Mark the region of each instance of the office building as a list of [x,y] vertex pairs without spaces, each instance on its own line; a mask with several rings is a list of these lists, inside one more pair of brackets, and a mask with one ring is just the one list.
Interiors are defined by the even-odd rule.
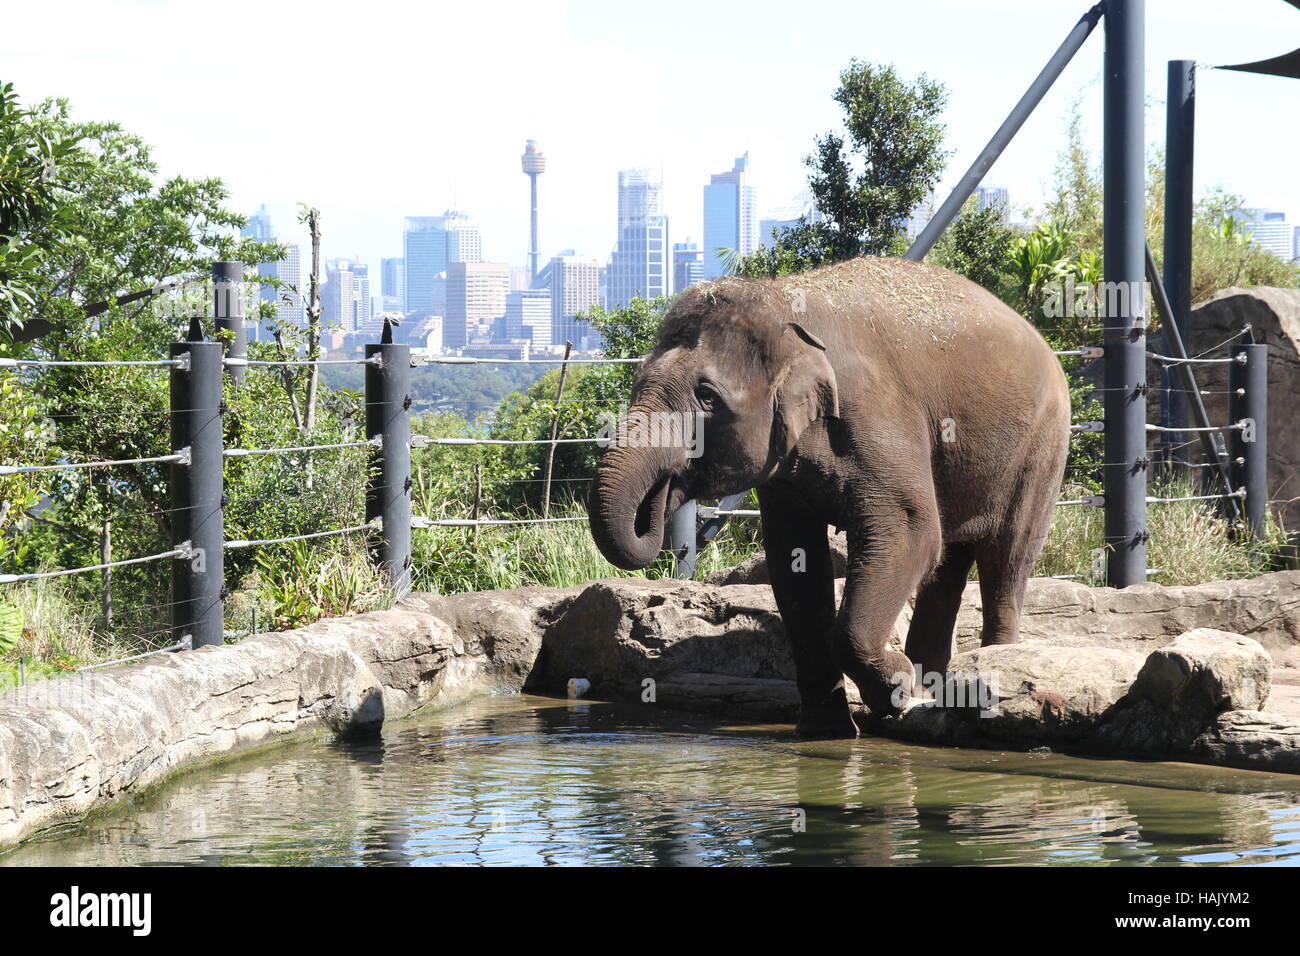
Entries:
[[673,244],[673,273],[672,288],[675,293],[683,291],[691,285],[703,279],[703,251],[688,237],[686,242]]
[[1233,214],[1248,235],[1264,249],[1284,260],[1289,261],[1296,257],[1295,238],[1295,229],[1287,220],[1287,214],[1282,211],[1257,208],[1241,209]]
[[610,308],[621,307],[635,297],[649,299],[669,294],[668,222],[660,207],[661,184],[645,169],[633,169],[618,172],[618,226],[616,246],[609,263],[607,300]]
[[506,312],[501,327],[501,337],[504,341],[527,339],[535,350],[542,350],[552,345],[552,311],[550,291],[545,289],[522,289],[509,292],[506,299]]
[[446,306],[444,320],[444,346],[449,349],[463,349],[472,339],[490,335],[493,324],[504,317],[510,282],[510,267],[506,264],[453,262],[448,264],[446,271]]
[[552,258],[548,267],[550,285],[552,318],[552,344],[563,345],[567,340],[579,349],[600,348],[599,336],[589,323],[576,317],[600,303],[600,267],[596,260],[572,255],[564,255]]
[[381,258],[381,294],[382,310],[386,312],[395,312],[401,314],[406,312],[405,261],[402,257]]
[[749,183],[749,160],[747,151],[742,157],[736,159],[732,170],[711,176],[710,182],[703,190],[704,236],[704,273],[706,278],[715,278],[727,272],[719,250],[730,250],[742,256],[748,256],[758,249],[760,239],[755,188]]
[[405,305],[407,311],[420,315],[435,315],[434,280],[452,262],[478,263],[482,261],[481,235],[477,225],[464,211],[448,210],[442,215],[406,217],[404,235]]

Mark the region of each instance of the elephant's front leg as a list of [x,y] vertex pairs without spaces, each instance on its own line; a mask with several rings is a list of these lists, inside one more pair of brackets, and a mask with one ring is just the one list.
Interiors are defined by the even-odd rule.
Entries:
[[910,697],[913,692],[913,663],[908,657],[888,645],[897,618],[920,581],[935,567],[942,546],[937,516],[918,508],[900,508],[872,515],[856,527],[849,528],[849,565],[843,601],[836,623],[833,647],[838,665],[857,685],[863,700],[874,716],[896,712],[901,696]]
[[766,561],[773,589],[794,659],[801,706],[796,732],[799,736],[820,738],[857,736],[857,729],[850,715],[842,672],[832,657],[830,639],[835,619],[834,579],[827,539],[827,523],[817,518],[803,502],[790,493],[770,485],[759,491]]

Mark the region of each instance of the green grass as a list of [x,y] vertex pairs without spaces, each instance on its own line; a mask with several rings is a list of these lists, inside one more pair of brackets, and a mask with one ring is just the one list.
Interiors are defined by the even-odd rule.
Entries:
[[[1148,567],[1153,570],[1148,580],[1165,585],[1193,585],[1211,581],[1251,577],[1280,567],[1280,556],[1288,545],[1283,529],[1271,518],[1263,540],[1237,540],[1230,535],[1226,520],[1216,513],[1214,501],[1182,501],[1148,506]],[[1087,576],[1095,565],[1094,555],[1104,544],[1104,510],[1096,508],[1069,505],[1059,509],[1035,571],[1040,576],[1079,574]],[[1150,497],[1188,497],[1203,493],[1185,481],[1153,485]],[[1069,500],[1091,494],[1088,489],[1066,487],[1061,494]],[[1086,581],[1100,585],[1100,580]]]
[[[482,527],[415,530],[413,544],[413,584],[416,589],[445,593],[538,586],[565,587],[607,577],[671,577],[673,563],[666,556],[642,572],[623,572],[609,565],[595,547],[585,520],[559,523]],[[319,618],[385,608],[392,604],[382,579],[357,541],[344,540],[302,543],[267,549],[227,601],[227,628],[241,634],[302,626]],[[64,579],[48,579],[6,588],[3,597],[20,608],[25,626],[17,647],[0,658],[0,690],[17,682],[19,658],[24,659],[29,681],[146,650],[166,641],[166,631],[135,639],[125,626],[107,635],[98,626],[99,605],[86,601],[87,591]],[[1278,567],[1287,539],[1272,522],[1263,541],[1236,541],[1210,501],[1150,505],[1148,552],[1153,581],[1171,586],[1253,576]],[[1104,514],[1099,508],[1059,507],[1035,575],[1081,575],[1085,583],[1101,583],[1087,577],[1104,536]],[[711,546],[699,555],[696,579],[738,563],[762,548],[756,519],[730,521]],[[1177,497],[1195,494],[1186,483],[1153,489],[1152,496]],[[1088,492],[1065,488],[1064,497],[1078,497]],[[164,617],[148,628],[166,627]],[[581,517],[576,504],[566,514]]]

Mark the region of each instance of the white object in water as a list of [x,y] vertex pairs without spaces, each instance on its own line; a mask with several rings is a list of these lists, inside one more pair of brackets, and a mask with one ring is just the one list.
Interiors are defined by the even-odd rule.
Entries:
[[589,680],[581,678],[570,678],[567,683],[567,694],[569,698],[580,698],[586,695],[590,689],[591,685]]

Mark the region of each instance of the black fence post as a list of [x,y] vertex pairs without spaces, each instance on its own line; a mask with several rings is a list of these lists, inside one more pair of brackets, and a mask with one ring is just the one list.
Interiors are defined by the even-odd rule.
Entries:
[[[1195,95],[1195,60],[1170,60],[1167,65],[1166,152],[1163,265],[1164,284],[1172,314],[1161,317],[1166,323],[1175,323],[1183,343],[1191,341],[1190,318],[1192,271],[1193,172]],[[1170,428],[1188,423],[1187,404],[1181,391],[1178,371],[1167,366],[1163,371],[1164,398],[1162,424]],[[1163,443],[1167,449],[1179,443],[1183,436],[1166,432]]]
[[[233,359],[247,359],[247,333],[244,320],[245,315],[244,300],[244,262],[222,261],[212,264],[213,296],[213,311],[216,337],[223,343],[226,355]],[[243,384],[245,369],[242,365],[229,366],[230,380],[236,385]]]
[[382,446],[372,451],[366,498],[366,520],[380,519],[382,524],[374,554],[376,562],[386,572],[393,595],[399,600],[409,592],[411,585],[411,457],[409,420],[410,346],[392,343],[392,326],[386,321],[380,343],[365,346],[365,357],[378,362],[365,367],[366,433],[368,439],[380,439]]
[[697,557],[697,502],[693,499],[685,502],[670,516],[667,532],[668,548],[673,553],[674,563],[674,577],[684,579],[693,578]]
[[1103,467],[1108,584],[1120,588],[1146,581],[1146,509],[1148,457],[1146,451],[1146,364],[1144,258],[1145,167],[1144,162],[1144,0],[1107,0],[1105,8],[1104,127],[1104,281],[1102,314],[1105,328],[1105,463]]
[[1267,377],[1268,347],[1264,344],[1246,344],[1235,346],[1232,351],[1234,360],[1229,367],[1229,412],[1234,428],[1231,433],[1231,470],[1233,490],[1245,489],[1244,510],[1247,529],[1256,537],[1263,537],[1268,512]]
[[187,366],[173,367],[170,374],[171,452],[187,454],[189,460],[170,464],[173,546],[187,551],[172,561],[172,640],[183,644],[188,635],[192,648],[224,644],[224,564],[222,370],[223,345],[218,342],[204,341],[200,321],[192,321],[188,340],[171,344],[170,357],[186,362]]

